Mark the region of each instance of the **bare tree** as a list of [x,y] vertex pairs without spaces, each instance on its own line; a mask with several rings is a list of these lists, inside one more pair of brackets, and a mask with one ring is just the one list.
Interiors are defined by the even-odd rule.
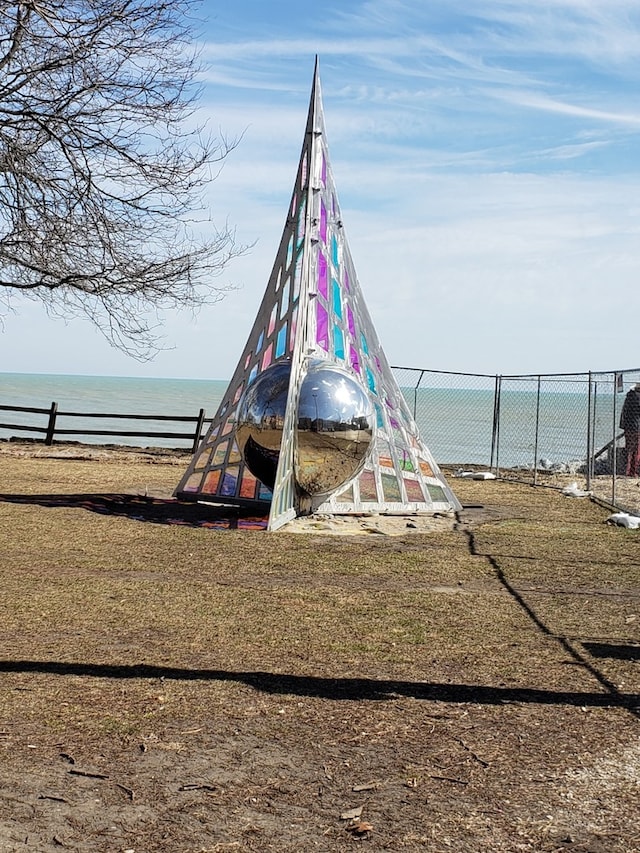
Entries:
[[0,287],[7,306],[17,292],[42,301],[53,316],[88,315],[115,345],[141,358],[152,352],[156,343],[154,313],[159,309],[198,305],[219,298],[224,288],[212,287],[212,280],[239,251],[232,230],[209,227],[207,237],[196,221],[202,214],[203,189],[211,178],[211,165],[223,159],[233,144],[209,138],[195,125],[198,61],[190,38],[189,15],[194,4],[188,0],[30,0],[19,2],[0,1]]

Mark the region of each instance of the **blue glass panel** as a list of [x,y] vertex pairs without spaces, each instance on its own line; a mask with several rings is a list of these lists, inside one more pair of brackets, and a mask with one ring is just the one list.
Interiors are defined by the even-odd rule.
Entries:
[[344,344],[344,336],[342,331],[338,325],[334,325],[333,331],[334,343],[334,354],[336,358],[344,359],[345,355]]
[[374,376],[369,367],[366,367],[366,371],[367,381],[369,388],[373,393],[377,393],[376,389],[375,380]]
[[264,329],[260,334],[257,345],[256,346],[256,353],[260,352],[262,348],[264,341]]
[[278,358],[284,354],[286,350],[287,332],[287,323],[285,322],[279,331],[277,337],[276,344],[275,357]]
[[280,313],[280,319],[284,316],[288,310],[289,306],[289,297],[290,281],[288,278],[282,290]]
[[338,283],[335,279],[332,279],[333,311],[334,309],[335,316],[342,320],[342,308],[341,291],[340,287]]
[[361,333],[361,342],[363,351],[367,356],[369,353],[369,351],[367,342],[365,337],[363,333]]
[[332,235],[331,246],[333,264],[337,269],[339,265],[338,252],[338,243],[335,235]]

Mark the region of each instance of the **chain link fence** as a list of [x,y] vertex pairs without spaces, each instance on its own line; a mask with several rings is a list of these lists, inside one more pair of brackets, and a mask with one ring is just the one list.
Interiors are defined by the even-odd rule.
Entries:
[[626,450],[623,431],[619,426],[621,412],[626,393],[640,381],[640,369],[572,374],[497,376],[393,367],[394,375],[405,396],[423,437],[439,465],[455,475],[460,470],[489,470],[501,478],[560,488],[576,483],[578,488],[619,509],[640,515],[640,479],[626,476]]

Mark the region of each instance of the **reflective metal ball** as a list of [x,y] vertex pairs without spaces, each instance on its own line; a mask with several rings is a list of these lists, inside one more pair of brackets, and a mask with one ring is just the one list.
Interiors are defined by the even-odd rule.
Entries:
[[[373,437],[374,410],[368,395],[355,378],[340,367],[321,360],[312,360],[307,364],[306,373],[301,385],[294,435],[290,437],[294,442],[294,475],[298,492],[307,496],[328,495],[340,488],[356,475],[364,465]],[[290,377],[290,362],[279,362],[264,370],[245,390],[238,409],[236,433],[239,446],[249,470],[269,488],[274,487],[281,443],[289,437],[283,436],[284,420]]]

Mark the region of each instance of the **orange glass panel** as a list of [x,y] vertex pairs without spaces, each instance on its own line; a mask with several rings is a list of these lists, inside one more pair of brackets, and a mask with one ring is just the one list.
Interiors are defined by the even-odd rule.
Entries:
[[206,494],[215,494],[220,480],[221,472],[219,469],[210,471],[206,478],[201,491]]
[[435,476],[433,471],[429,463],[423,460],[420,460],[419,465],[420,469],[425,476],[429,476],[431,477]]
[[240,489],[240,497],[248,499],[254,499],[256,494],[257,480],[246,468],[242,478]]

